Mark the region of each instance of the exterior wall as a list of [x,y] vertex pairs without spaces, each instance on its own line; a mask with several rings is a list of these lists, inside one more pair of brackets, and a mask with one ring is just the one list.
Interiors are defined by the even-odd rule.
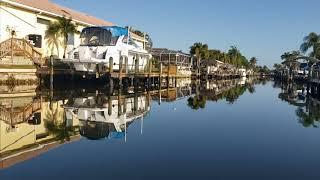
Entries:
[[36,32],[36,26],[37,28],[36,19],[36,14],[29,11],[23,11],[19,9],[15,8],[11,6],[2,4],[1,7],[1,21],[0,34],[1,32],[0,40],[3,41],[11,37],[9,30],[8,32],[8,28],[14,29],[16,31],[18,39],[19,38],[25,38],[28,34],[32,34]]
[[[47,57],[51,55],[51,54],[55,55],[59,55],[59,58],[62,58],[64,49],[63,46],[63,38],[59,38],[60,46],[59,44],[59,49],[57,52],[57,48],[50,45],[45,37],[45,33],[47,29],[48,25],[46,24],[36,22],[38,17],[39,18],[50,21],[55,21],[56,19],[55,17],[44,15],[46,14],[38,14],[34,12],[1,3],[0,6],[0,42],[10,38],[11,37],[10,33],[7,29],[12,29],[16,31],[16,38],[26,38],[30,34],[37,34],[42,36],[42,48],[37,50],[43,53],[43,57]],[[74,45],[68,45],[67,52],[75,47],[80,46],[80,34],[74,34]],[[81,31],[86,25],[78,25],[78,31],[82,32]]]
[[[46,137],[36,140],[37,135],[46,134],[47,132],[44,121],[47,117],[47,114],[51,112],[50,107],[50,102],[42,102],[41,119],[41,125],[33,125],[26,123],[19,124],[14,128],[2,121],[0,121],[0,154],[6,152],[13,150],[16,150],[30,146],[45,140],[49,140],[54,137],[50,135]],[[53,103],[53,111],[58,111],[58,116],[57,121],[63,121],[63,116],[64,110],[61,106],[63,101]],[[69,125],[75,126],[79,126],[79,120],[74,119],[69,122]],[[25,100],[27,102],[32,102],[33,97],[30,97]],[[15,106],[22,106],[20,103]]]

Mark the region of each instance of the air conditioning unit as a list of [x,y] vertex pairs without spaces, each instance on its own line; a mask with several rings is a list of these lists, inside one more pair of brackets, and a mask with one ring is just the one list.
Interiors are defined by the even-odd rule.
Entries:
[[30,34],[29,36],[28,34],[28,39],[33,42],[34,46],[34,47],[38,48],[42,48],[42,36],[40,35],[34,34]]

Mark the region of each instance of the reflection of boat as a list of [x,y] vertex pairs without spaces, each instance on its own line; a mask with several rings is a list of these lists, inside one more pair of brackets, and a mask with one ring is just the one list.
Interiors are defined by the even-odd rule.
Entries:
[[300,86],[293,84],[287,84],[282,87],[282,91],[279,95],[279,98],[288,102],[288,103],[293,105],[302,107],[305,106],[307,98],[307,94],[306,87],[302,85]]
[[247,80],[246,76],[242,76],[239,80],[238,84],[241,85],[245,85],[247,81]]
[[119,70],[119,65],[121,59],[122,63],[126,65],[126,71],[131,71],[135,69],[136,65],[136,60],[139,64],[138,65],[139,70],[143,70],[147,64],[147,60],[149,59],[149,53],[141,47],[137,45],[130,37],[128,29],[114,26],[109,27],[92,27],[84,28],[81,33],[81,45],[77,48],[70,52],[68,58],[63,60],[63,61],[73,65],[76,71],[93,72],[105,72],[108,67],[109,69],[109,63],[111,63],[114,70]]
[[142,118],[150,111],[150,100],[147,95],[133,95],[128,97],[108,97],[103,96],[80,98],[76,98],[68,104],[64,106],[66,113],[67,119],[74,117],[80,120],[80,134],[90,139],[99,139],[107,137],[115,133],[125,133],[127,126],[137,119]]
[[247,75],[246,69],[242,68],[238,70],[240,75],[240,77],[246,77]]

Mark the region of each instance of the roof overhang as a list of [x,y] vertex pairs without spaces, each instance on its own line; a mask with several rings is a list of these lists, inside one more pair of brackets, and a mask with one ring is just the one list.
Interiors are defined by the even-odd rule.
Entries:
[[[3,3],[8,4],[12,6],[18,7],[24,9],[35,12],[35,13],[48,15],[54,17],[63,17],[63,15],[58,14],[50,12],[40,9],[29,6],[15,2],[8,0],[0,0],[0,3]],[[93,26],[96,24],[91,24],[81,21],[80,21],[76,19],[72,19],[74,22],[89,26]]]

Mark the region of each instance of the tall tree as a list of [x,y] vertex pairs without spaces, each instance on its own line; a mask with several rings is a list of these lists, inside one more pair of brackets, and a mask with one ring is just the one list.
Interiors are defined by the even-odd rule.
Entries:
[[228,54],[232,59],[233,63],[231,64],[239,65],[239,60],[238,60],[241,55],[240,51],[238,50],[236,46],[231,46],[228,52]]
[[58,20],[60,31],[61,34],[64,39],[64,54],[63,56],[65,59],[66,55],[66,51],[68,43],[69,35],[72,34],[76,34],[80,32],[77,30],[77,26],[73,23],[71,18],[61,17],[59,17]]
[[257,61],[258,61],[256,57],[253,57],[251,58],[249,63],[252,68],[253,68],[257,65]]
[[282,56],[281,54],[281,59],[283,60],[282,64],[288,67],[290,71],[290,73],[291,79],[294,75],[294,70],[298,68],[299,64],[300,64],[296,59],[300,54],[300,52],[298,51],[294,51],[290,52],[285,52]]
[[305,37],[304,37],[303,41],[304,41],[301,45],[300,50],[304,53],[308,52],[309,49],[312,49],[312,51],[309,56],[317,58],[320,54],[320,35],[314,32],[311,32],[310,34]]
[[208,50],[208,46],[207,44],[199,43],[200,42],[196,43],[190,47],[190,54],[192,55],[196,55],[196,51],[198,51],[198,53],[200,56],[199,58],[203,59],[208,58],[209,54]]
[[51,55],[55,54],[54,53],[54,49],[56,48],[57,54],[59,57],[59,45],[62,43],[59,40],[59,33],[60,29],[59,24],[58,22],[50,22],[50,23],[45,33],[45,38],[48,44],[48,45],[51,49]]
[[[50,24],[48,27],[47,32],[48,36],[46,37],[57,37],[55,38],[62,37],[63,39],[64,52],[63,56],[65,59],[66,55],[66,51],[68,43],[69,35],[72,34],[78,34],[79,32],[77,29],[77,25],[73,23],[71,18],[62,17],[58,17],[58,21]],[[53,34],[54,36],[52,36]]]

